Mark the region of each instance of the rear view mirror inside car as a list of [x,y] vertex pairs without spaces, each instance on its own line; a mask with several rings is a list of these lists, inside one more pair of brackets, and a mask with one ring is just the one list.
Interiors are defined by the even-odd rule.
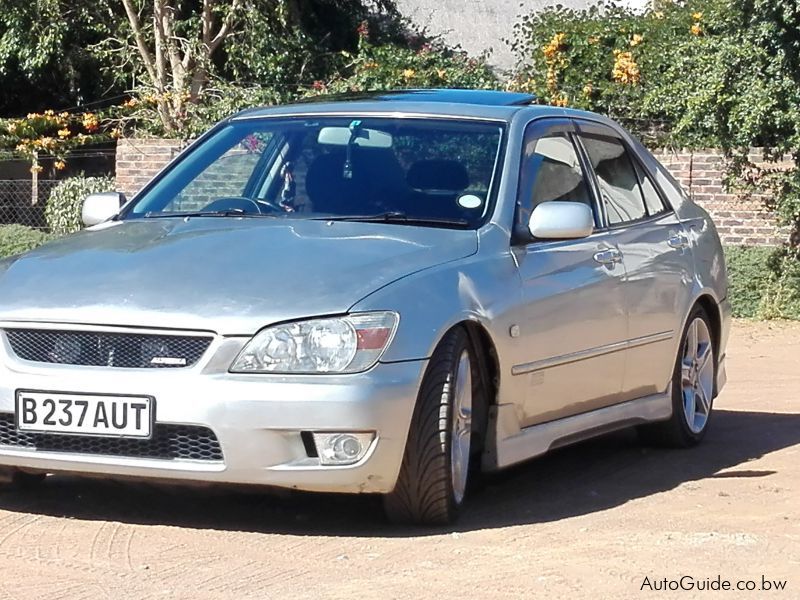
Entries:
[[377,148],[391,148],[393,144],[393,138],[391,134],[378,130],[362,128],[357,129],[345,127],[324,127],[320,129],[318,137],[318,144],[325,145],[346,146],[352,144],[360,147]]

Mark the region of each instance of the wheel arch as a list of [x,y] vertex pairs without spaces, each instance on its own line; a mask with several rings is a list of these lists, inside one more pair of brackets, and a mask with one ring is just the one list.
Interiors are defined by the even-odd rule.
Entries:
[[722,329],[722,317],[719,305],[715,299],[710,294],[704,293],[697,298],[693,306],[700,306],[704,310],[710,321],[712,338],[714,345],[715,356],[719,359],[720,342]]

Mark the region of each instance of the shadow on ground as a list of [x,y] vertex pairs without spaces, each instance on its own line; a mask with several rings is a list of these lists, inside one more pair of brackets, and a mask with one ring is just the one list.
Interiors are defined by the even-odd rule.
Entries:
[[685,482],[710,478],[769,477],[774,471],[748,469],[748,461],[800,443],[800,414],[787,414],[718,410],[704,444],[690,450],[666,450],[641,447],[633,431],[624,431],[558,451],[489,478],[472,495],[460,521],[453,528],[433,530],[394,527],[384,522],[379,497],[290,493],[274,495],[248,489],[178,487],[137,482],[119,482],[54,476],[36,490],[0,492],[0,510],[137,524],[167,525],[190,528],[309,535],[375,536],[396,537],[491,528],[550,521],[608,509],[637,498],[669,490]]

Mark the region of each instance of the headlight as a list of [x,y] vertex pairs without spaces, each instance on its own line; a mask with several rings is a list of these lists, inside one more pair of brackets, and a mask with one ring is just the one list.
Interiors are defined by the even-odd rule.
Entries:
[[352,373],[366,370],[375,364],[391,341],[398,323],[398,314],[391,312],[380,312],[349,315],[345,317],[317,319],[283,324],[269,327],[259,332],[248,342],[231,367],[231,372],[308,373]]

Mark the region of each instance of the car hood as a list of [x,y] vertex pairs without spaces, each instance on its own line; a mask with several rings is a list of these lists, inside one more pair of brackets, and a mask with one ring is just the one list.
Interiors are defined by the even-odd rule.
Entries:
[[269,323],[313,316],[342,313],[375,290],[416,271],[474,254],[477,250],[477,232],[386,224],[306,220],[202,217],[135,220],[110,224],[60,239],[21,256],[0,262],[0,320],[15,320],[209,330],[228,335],[251,334]]

